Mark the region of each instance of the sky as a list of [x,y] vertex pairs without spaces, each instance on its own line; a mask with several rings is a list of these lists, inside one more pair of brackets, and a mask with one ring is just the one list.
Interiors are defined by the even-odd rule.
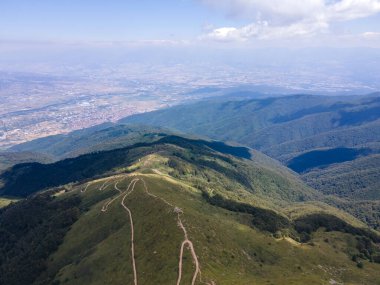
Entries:
[[0,45],[26,45],[32,43],[73,43],[100,44],[108,43],[182,45],[241,46],[251,47],[262,46],[332,46],[347,47],[364,46],[380,48],[380,0],[224,0],[63,0],[0,0]]
[[349,88],[380,89],[380,0],[0,0],[0,72],[25,72],[85,76],[110,70],[124,75],[125,70],[136,70],[143,76],[153,74],[158,70],[178,70],[178,76],[212,77],[216,71],[228,78],[238,78],[242,82],[249,77],[249,83],[264,78],[266,82],[273,82],[272,77],[288,78],[289,85],[315,81],[316,76],[321,76],[317,84],[323,87],[328,80],[340,88]]

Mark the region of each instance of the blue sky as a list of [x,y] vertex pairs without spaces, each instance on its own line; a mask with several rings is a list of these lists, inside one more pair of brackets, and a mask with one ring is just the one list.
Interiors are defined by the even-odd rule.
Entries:
[[356,44],[380,47],[380,0],[303,0],[178,0],[109,0],[1,0],[0,5],[0,42],[15,41],[95,41],[149,41],[156,40],[179,41],[198,44],[206,42],[221,45],[232,42],[241,45],[258,45],[264,43],[275,46],[279,44],[305,44],[315,45],[322,41],[327,45],[340,44],[350,46]]
[[211,23],[223,25],[233,24],[234,20],[227,19],[222,13],[218,13],[206,7],[199,1],[184,0],[180,1],[176,0],[138,0],[134,1],[122,0],[105,1],[101,0],[67,0],[56,1],[46,0],[34,1],[6,0],[0,2],[0,16],[1,37],[6,39],[65,40],[132,40],[175,39],[189,39],[197,37],[202,31],[204,26]]

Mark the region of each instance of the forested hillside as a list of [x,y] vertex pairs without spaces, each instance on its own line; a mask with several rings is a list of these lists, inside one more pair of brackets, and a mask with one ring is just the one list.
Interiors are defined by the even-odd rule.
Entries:
[[[376,198],[376,194],[368,194],[380,189],[380,180],[362,170],[367,167],[370,172],[376,172],[378,167],[376,157],[380,152],[380,98],[378,93],[366,96],[336,97],[301,95],[255,99],[234,100],[221,98],[187,105],[180,106],[125,118],[120,122],[127,123],[140,123],[156,126],[164,126],[185,132],[208,136],[212,138],[227,141],[234,141],[261,151],[283,163],[301,174],[310,185],[326,193],[336,194],[343,197],[352,196],[351,192],[362,193],[356,196],[366,200]],[[352,174],[354,182],[350,187],[343,187],[348,184],[345,178],[348,172]]]

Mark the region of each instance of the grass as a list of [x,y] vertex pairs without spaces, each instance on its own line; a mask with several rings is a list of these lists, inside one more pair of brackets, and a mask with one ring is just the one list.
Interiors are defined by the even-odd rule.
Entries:
[[356,227],[366,227],[366,225],[362,222],[350,215],[346,212],[338,209],[334,207],[328,205],[322,202],[312,201],[313,202],[296,203],[284,208],[283,211],[290,219],[294,220],[303,216],[307,214],[319,213],[323,212],[324,213],[333,215],[352,225]]
[[16,198],[12,198],[0,197],[0,208],[2,208],[9,205],[9,204],[13,202],[16,202],[20,199]]
[[[182,220],[189,233],[189,238],[193,241],[201,266],[203,281],[215,280],[217,284],[327,284],[331,280],[348,284],[378,284],[380,277],[379,264],[364,262],[364,269],[359,269],[347,253],[355,252],[355,238],[348,234],[336,232],[325,232],[321,230],[313,234],[312,243],[299,245],[290,242],[285,239],[276,239],[251,227],[249,216],[232,212],[210,205],[203,200],[199,191],[191,190],[184,182],[173,183],[166,178],[156,174],[139,174],[139,178],[144,178],[151,192],[167,200],[184,211]],[[100,211],[104,201],[118,193],[110,187],[103,191],[96,190],[104,182],[100,181],[90,186],[85,193],[80,194],[79,189],[60,195],[81,195],[88,211],[74,224],[57,252],[50,258],[48,272],[53,275],[57,271],[56,280],[57,284],[133,284],[130,251],[130,230],[127,214],[120,204],[120,199],[116,200],[105,214]],[[139,284],[176,284],[179,248],[183,237],[171,208],[160,200],[150,197],[145,193],[141,182],[137,182],[134,192],[126,199],[126,203],[133,213],[135,232],[135,247]],[[188,284],[194,268],[188,251],[185,256],[183,284]],[[118,185],[124,190],[131,178]]]

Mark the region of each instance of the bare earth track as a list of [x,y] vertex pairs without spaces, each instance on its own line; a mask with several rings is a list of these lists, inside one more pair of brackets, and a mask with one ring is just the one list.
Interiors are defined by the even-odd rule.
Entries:
[[[116,200],[122,196],[121,205],[127,213],[128,213],[131,231],[131,248],[132,264],[134,276],[134,285],[138,285],[138,278],[134,247],[134,228],[132,212],[125,204],[125,200],[134,190],[135,186],[138,181],[142,182],[147,195],[153,198],[158,199],[173,209],[173,211],[177,216],[177,221],[178,227],[183,231],[184,239],[181,244],[179,256],[178,275],[176,285],[180,285],[181,284],[183,268],[183,255],[185,247],[190,250],[195,267],[191,283],[191,285],[195,285],[198,276],[201,283],[209,285],[216,285],[215,281],[205,282],[202,281],[201,274],[200,265],[192,242],[188,236],[187,230],[182,221],[180,216],[184,214],[181,208],[175,206],[163,198],[157,196],[149,191],[144,179],[137,178],[133,178],[124,192],[118,186],[119,183],[128,177],[127,175],[113,183],[114,187],[119,193],[118,195],[105,203],[100,211],[106,212],[111,204]],[[112,178],[105,180],[105,181],[98,190],[102,191],[112,184],[112,182],[108,183]],[[82,193],[86,192],[87,188],[93,183],[89,182],[84,189],[81,190]]]
[[[125,179],[121,179],[115,183],[114,188],[120,192],[120,194],[116,196],[116,197],[105,203],[105,204],[100,211],[105,212],[108,210],[108,206],[117,199],[124,194],[125,194],[121,202],[122,207],[126,210],[129,216],[131,232],[131,248],[132,264],[134,276],[134,285],[138,285],[137,277],[137,273],[135,257],[134,246],[134,227],[132,213],[128,207],[124,204],[124,201],[129,194],[133,192],[135,186],[139,179],[133,179],[130,183],[127,188],[123,193],[118,187],[118,183]],[[98,189],[101,190],[102,187]]]

